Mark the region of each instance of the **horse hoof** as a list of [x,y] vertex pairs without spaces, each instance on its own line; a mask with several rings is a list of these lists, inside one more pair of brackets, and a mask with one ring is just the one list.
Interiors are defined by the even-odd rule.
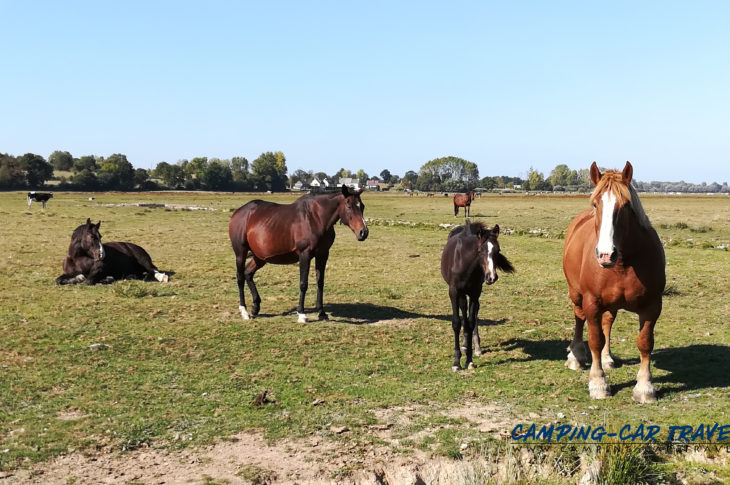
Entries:
[[483,355],[481,349],[477,347],[475,347],[473,352],[475,356],[479,356]]
[[614,370],[616,367],[615,362],[612,360],[605,360],[607,361],[602,361],[602,367],[604,371],[607,370]]
[[476,368],[475,364],[473,362],[469,362],[469,363],[466,368],[469,370],[472,370]]
[[307,323],[307,318],[306,314],[301,313],[297,313],[298,317],[297,323]]
[[578,371],[582,370],[582,366],[578,360],[569,356],[569,357],[565,363],[565,366],[572,370],[577,371]]
[[453,371],[451,372],[457,372],[462,369],[461,368],[459,365],[456,365],[452,366],[451,370]]
[[606,383],[604,379],[598,379],[594,381],[589,381],[589,393],[591,398],[596,399],[604,399],[610,397],[610,386]]
[[328,315],[324,312],[323,312],[318,315],[318,319],[321,321],[325,321],[329,320],[329,319]]
[[633,398],[637,403],[641,404],[652,403],[656,402],[656,397],[654,388],[652,384],[648,382],[648,384],[641,385],[637,384],[633,391]]
[[252,318],[247,311],[246,307],[244,306],[239,306],[239,310],[241,314],[243,320],[249,320]]

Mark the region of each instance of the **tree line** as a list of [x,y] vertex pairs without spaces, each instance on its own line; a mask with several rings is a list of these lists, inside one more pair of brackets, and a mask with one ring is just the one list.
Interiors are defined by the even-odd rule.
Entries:
[[[202,157],[181,160],[175,163],[160,162],[152,169],[134,168],[125,155],[118,153],[107,157],[87,155],[76,158],[67,151],[56,150],[46,159],[40,155],[28,153],[18,157],[0,153],[0,189],[43,189],[48,181],[55,180],[56,189],[96,191],[101,190],[118,190],[122,191],[171,189],[227,191],[284,191],[300,181],[310,184],[314,179],[328,182],[335,187],[344,178],[354,179],[363,187],[368,180],[375,180],[395,190],[413,190],[433,192],[464,192],[472,189],[568,192],[588,192],[592,190],[588,169],[572,170],[565,164],[558,164],[547,176],[531,167],[525,178],[510,176],[480,176],[477,164],[455,156],[436,158],[423,164],[418,171],[408,170],[402,177],[385,169],[378,175],[370,175],[362,169],[355,171],[343,168],[331,174],[298,169],[289,174],[283,152],[265,152],[251,162],[243,156],[226,159]],[[728,182],[695,184],[684,182],[635,181],[631,183],[641,192],[729,193]]]

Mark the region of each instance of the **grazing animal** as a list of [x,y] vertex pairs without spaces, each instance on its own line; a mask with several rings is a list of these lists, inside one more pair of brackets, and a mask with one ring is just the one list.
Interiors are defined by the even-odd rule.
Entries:
[[28,209],[29,211],[31,207],[33,201],[42,203],[43,210],[45,210],[48,199],[54,198],[52,193],[45,193],[32,191],[27,193]]
[[79,226],[73,232],[67,255],[63,263],[63,274],[56,279],[58,285],[80,283],[84,281],[90,285],[101,283],[111,283],[116,280],[129,279],[156,280],[162,282],[167,282],[169,278],[167,274],[160,272],[153,263],[148,253],[141,247],[135,244],[127,242],[116,242],[102,243],[102,237],[99,231],[100,223],[94,224],[87,218],[86,223]]
[[[358,241],[364,241],[368,236],[369,232],[363,217],[365,207],[360,198],[361,191],[350,191],[347,186],[342,186],[342,191],[317,195],[304,195],[292,203],[284,205],[260,200],[252,200],[235,211],[229,222],[229,235],[236,258],[237,276],[240,303],[239,308],[243,319],[248,320],[259,313],[261,299],[253,279],[255,272],[267,263],[278,264],[290,264],[299,263],[300,275],[300,296],[297,308],[298,322],[303,323],[308,320],[304,312],[304,300],[308,285],[308,277],[311,261],[315,259],[317,291],[316,308],[320,321],[328,318],[323,307],[324,276],[330,248],[335,240],[335,223],[339,220],[354,232]],[[253,306],[250,314],[247,309],[244,295],[244,282],[252,293]],[[250,252],[253,258],[246,265],[246,259]]]
[[654,327],[662,309],[662,296],[665,285],[665,257],[661,241],[649,221],[635,190],[630,184],[633,173],[632,165],[628,161],[622,172],[610,170],[601,173],[594,161],[590,168],[590,178],[595,187],[590,199],[592,208],[580,213],[570,224],[566,233],[563,257],[563,268],[568,285],[570,298],[574,304],[575,326],[573,341],[570,345],[567,366],[572,369],[579,369],[587,360],[583,342],[583,323],[588,322],[588,344],[592,357],[588,386],[591,398],[601,399],[610,396],[610,390],[605,378],[604,369],[613,369],[614,361],[610,353],[610,337],[612,325],[619,309],[624,309],[639,314],[639,328],[637,345],[641,358],[636,385],[633,391],[633,398],[640,403],[656,401],[654,386],[651,381],[650,359],[654,344]]
[[460,330],[463,325],[466,351],[465,368],[473,368],[472,355],[475,346],[477,351],[477,356],[481,354],[477,323],[477,316],[479,309],[479,299],[484,281],[490,286],[498,280],[497,269],[510,273],[514,272],[514,268],[507,258],[501,254],[498,239],[500,230],[497,224],[490,231],[480,222],[471,223],[467,220],[465,226],[458,226],[451,231],[443,251],[441,261],[441,273],[449,288],[449,295],[452,307],[452,327],[454,334],[454,362],[451,370],[456,371],[460,369],[461,351],[459,339]]
[[453,197],[454,211],[454,215],[458,216],[459,207],[464,207],[464,211],[465,217],[470,217],[470,207],[471,203],[474,198],[474,189],[465,194],[455,194]]

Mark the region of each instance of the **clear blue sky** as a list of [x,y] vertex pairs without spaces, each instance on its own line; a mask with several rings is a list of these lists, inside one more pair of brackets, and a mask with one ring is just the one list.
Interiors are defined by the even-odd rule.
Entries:
[[544,1],[405,2],[389,1],[345,2],[160,2],[156,1],[30,2],[0,0],[0,152],[49,154],[59,148],[75,155],[124,153],[135,167],[153,168],[158,162],[203,156],[225,158],[242,155],[253,161],[262,151],[284,151],[288,168],[332,172],[342,167],[378,175],[385,167],[398,176],[436,157],[454,155],[479,164],[480,175],[524,175],[531,166],[547,175],[560,162],[574,169],[587,168],[594,159],[602,166],[619,168],[631,159],[638,180],[730,181],[730,2]]

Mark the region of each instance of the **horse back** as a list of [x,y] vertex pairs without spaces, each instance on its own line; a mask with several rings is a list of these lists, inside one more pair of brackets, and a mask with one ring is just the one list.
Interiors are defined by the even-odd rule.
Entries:
[[128,242],[110,242],[103,244],[105,252],[105,256],[103,261],[105,274],[118,278],[122,278],[132,275],[142,276],[142,272],[152,273],[158,269],[152,262],[150,255],[141,246]]
[[481,282],[483,278],[481,267],[477,262],[478,250],[478,237],[471,235],[466,235],[462,232],[457,232],[450,234],[442,253],[441,266],[441,273],[443,278],[450,286],[459,289],[470,287],[474,284],[478,284],[481,288]]

